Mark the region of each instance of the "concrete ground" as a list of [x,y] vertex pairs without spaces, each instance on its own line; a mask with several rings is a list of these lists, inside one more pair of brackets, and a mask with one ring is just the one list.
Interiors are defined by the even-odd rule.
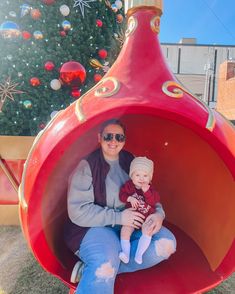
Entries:
[[[0,242],[1,246],[0,255],[0,294],[56,294],[68,294],[68,288],[60,281],[51,275],[44,271],[34,258],[28,248],[25,240],[19,226],[0,226]],[[207,293],[209,294],[235,294],[235,273],[230,278],[215,289]],[[163,292],[158,294],[164,294]]]

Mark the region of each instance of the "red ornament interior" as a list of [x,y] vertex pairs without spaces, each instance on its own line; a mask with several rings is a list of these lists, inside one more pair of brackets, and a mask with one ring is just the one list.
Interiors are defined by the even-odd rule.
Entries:
[[106,75],[96,86],[65,110],[58,113],[38,136],[27,160],[20,189],[20,214],[24,233],[29,245],[40,264],[48,271],[59,278],[71,288],[75,287],[70,281],[71,270],[76,261],[75,257],[66,247],[63,240],[63,224],[67,217],[66,193],[69,175],[81,159],[97,147],[97,134],[100,124],[107,119],[115,117],[120,118],[127,127],[127,136],[126,149],[138,156],[146,155],[154,161],[156,166],[153,182],[159,191],[166,214],[166,225],[175,233],[178,245],[176,253],[168,260],[150,269],[129,274],[122,274],[117,277],[114,293],[162,293],[166,294],[199,293],[214,287],[235,271],[235,245],[234,238],[235,216],[234,212],[235,204],[235,132],[233,127],[219,114],[209,108],[190,94],[179,84],[166,65],[156,35],[159,23],[158,11],[144,7],[132,12],[128,20],[127,39],[116,62]]

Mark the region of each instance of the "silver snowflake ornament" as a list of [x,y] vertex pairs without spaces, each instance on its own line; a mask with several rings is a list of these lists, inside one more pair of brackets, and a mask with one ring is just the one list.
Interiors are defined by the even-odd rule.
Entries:
[[74,8],[78,6],[79,6],[80,9],[83,17],[84,19],[84,10],[85,6],[89,8],[91,8],[89,4],[87,3],[91,2],[95,2],[97,0],[74,0],[74,6],[73,6]]

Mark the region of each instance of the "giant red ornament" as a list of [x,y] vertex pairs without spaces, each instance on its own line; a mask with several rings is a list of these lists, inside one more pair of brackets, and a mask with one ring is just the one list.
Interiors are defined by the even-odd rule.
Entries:
[[86,72],[84,67],[78,62],[74,61],[70,61],[63,64],[60,69],[60,79],[64,85],[70,86],[72,89],[71,94],[74,98],[78,98],[80,96],[80,92],[78,88],[80,87],[85,80],[86,76]]
[[108,54],[106,50],[104,49],[100,49],[98,52],[99,57],[103,59],[105,59],[106,58]]
[[41,83],[39,79],[40,78],[34,77],[33,76],[30,80],[30,84],[34,87],[36,87],[40,85]]
[[69,86],[79,86],[85,81],[86,75],[86,71],[84,67],[78,62],[74,61],[70,61],[63,64],[60,69],[60,78],[63,82],[65,84]]
[[[169,69],[163,56],[157,34],[159,30],[161,7],[153,7],[153,1],[144,0],[142,5],[128,10],[128,21],[125,42],[117,60],[100,82],[74,103],[54,117],[37,139],[26,161],[19,195],[21,224],[30,248],[43,268],[59,278],[73,290],[76,286],[69,281],[73,267],[77,260],[73,253],[65,246],[61,230],[68,217],[66,191],[69,177],[79,161],[97,148],[97,134],[101,123],[110,118],[120,118],[127,127],[127,139],[125,148],[137,156],[147,156],[155,162],[156,168],[152,182],[158,188],[166,214],[165,225],[174,232],[177,242],[177,250],[169,259],[151,268],[133,273],[118,275],[115,284],[115,294],[124,293],[183,293],[203,293],[216,286],[235,271],[235,242],[234,238],[235,216],[235,130],[225,118],[195,97],[183,87]],[[214,183],[207,182],[212,178]]]

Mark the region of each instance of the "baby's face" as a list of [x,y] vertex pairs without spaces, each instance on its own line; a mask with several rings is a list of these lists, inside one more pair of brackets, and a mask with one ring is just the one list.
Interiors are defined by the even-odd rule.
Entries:
[[132,173],[131,177],[132,181],[136,188],[140,189],[141,187],[142,189],[142,186],[150,183],[151,179],[150,174],[143,170],[136,170]]

